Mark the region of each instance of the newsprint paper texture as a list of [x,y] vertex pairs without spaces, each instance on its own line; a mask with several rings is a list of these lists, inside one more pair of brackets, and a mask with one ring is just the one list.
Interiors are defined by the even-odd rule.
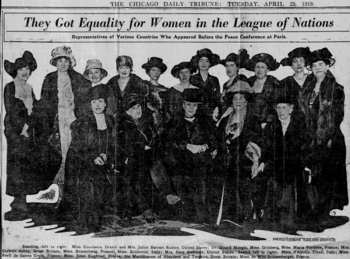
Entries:
[[[259,53],[268,53],[279,62],[297,47],[309,47],[311,51],[327,48],[336,62],[329,69],[339,84],[344,86],[345,100],[345,112],[341,127],[347,145],[346,164],[350,162],[350,72],[349,68],[350,52],[350,1],[313,1],[309,0],[271,1],[157,1],[111,0],[91,1],[3,0],[1,8],[1,83],[1,188],[2,258],[276,258],[349,258],[350,250],[350,205],[330,211],[325,220],[320,220],[317,228],[307,227],[293,232],[263,227],[252,220],[242,224],[227,222],[221,225],[157,219],[155,223],[147,223],[142,216],[136,216],[125,225],[117,216],[105,217],[102,228],[94,233],[79,235],[55,221],[58,210],[55,203],[27,203],[37,209],[36,214],[19,220],[7,220],[5,214],[10,212],[14,197],[6,194],[8,145],[4,132],[4,120],[6,113],[4,102],[4,86],[14,80],[4,67],[5,59],[13,63],[27,51],[32,53],[38,66],[27,81],[33,88],[36,100],[40,100],[41,90],[45,76],[57,69],[50,64],[52,50],[60,46],[70,47],[76,61],[75,71],[83,75],[88,59],[99,59],[108,74],[101,82],[105,84],[116,75],[116,58],[121,55],[131,56],[133,63],[132,72],[145,80],[150,79],[141,66],[152,57],[160,57],[168,69],[160,76],[159,83],[169,88],[180,83],[170,72],[175,65],[191,59],[200,50],[206,48],[219,55],[222,60],[230,53],[245,49],[251,57]],[[210,74],[219,79],[221,91],[228,77],[224,66],[219,64],[210,68]],[[280,80],[295,73],[290,66],[281,66],[268,74]],[[239,72],[249,78],[255,74],[251,71],[242,68]],[[314,220],[310,218],[306,225],[315,226]],[[348,169],[347,178],[348,189],[350,176]],[[51,193],[59,193],[57,188]]]

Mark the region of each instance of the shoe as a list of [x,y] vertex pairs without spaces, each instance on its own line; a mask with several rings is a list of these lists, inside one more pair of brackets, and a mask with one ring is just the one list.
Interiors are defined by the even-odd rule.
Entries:
[[27,203],[49,203],[54,204],[52,203],[57,203],[59,198],[59,186],[56,184],[52,184],[48,189],[41,191],[40,190],[37,194],[31,195],[27,195],[26,199]]
[[147,209],[149,210],[145,210],[143,213],[143,216],[147,223],[154,223],[156,219],[155,218],[151,209]]

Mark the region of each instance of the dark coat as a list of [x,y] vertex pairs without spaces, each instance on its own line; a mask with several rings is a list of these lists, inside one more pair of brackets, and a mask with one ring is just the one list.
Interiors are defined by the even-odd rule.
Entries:
[[[67,154],[65,180],[63,201],[60,207],[63,218],[67,220],[78,220],[80,224],[90,224],[95,226],[99,226],[99,219],[103,205],[103,201],[106,200],[106,195],[110,200],[112,197],[112,193],[106,193],[106,189],[113,189],[112,186],[115,186],[113,182],[113,175],[109,175],[109,170],[114,162],[115,153],[114,152],[114,136],[113,127],[114,119],[110,116],[106,115],[107,130],[102,131],[98,130],[95,116],[91,112],[80,117],[71,124],[72,136],[72,140]],[[103,166],[94,164],[94,160],[102,153],[106,154],[107,160]]]
[[127,96],[128,94],[135,93],[139,95],[141,99],[143,99],[147,96],[149,91],[147,86],[140,77],[134,74],[130,74],[130,78],[123,91],[122,92],[119,86],[118,80],[121,76],[119,75],[113,77],[108,81],[106,86],[109,88],[110,94],[114,96],[114,98],[112,98],[108,99],[109,106],[114,112],[114,114],[117,110],[121,113],[122,112],[123,100],[124,96]]
[[190,84],[199,88],[203,91],[204,97],[204,103],[203,101],[204,106],[203,109],[206,110],[207,116],[208,114],[211,118],[213,112],[216,107],[220,107],[220,101],[221,95],[220,90],[220,86],[218,78],[209,74],[206,81],[204,82],[202,77],[199,72],[198,74],[192,75],[190,78]]
[[[54,129],[56,115],[58,114],[58,87],[57,83],[58,77],[58,72],[56,71],[51,73],[50,73],[45,77],[41,91],[41,98],[38,103],[34,108],[34,112],[37,119],[36,124],[36,132],[37,136],[41,142],[45,144],[52,133],[53,133]],[[90,103],[87,99],[87,93],[91,86],[91,82],[89,81],[83,76],[72,69],[67,70],[71,81],[72,89],[74,96],[74,112],[76,119],[83,115],[87,113],[91,110]]]
[[[255,97],[254,104],[255,102],[255,112],[259,117],[260,124],[261,123],[265,123],[273,120],[275,113],[274,109],[275,93],[277,87],[278,89],[279,82],[276,78],[270,75],[267,75],[267,78],[264,84],[262,92],[260,94],[256,94]],[[256,76],[253,76],[248,79],[248,83],[249,83],[251,87],[253,87],[256,80],[257,80]]]
[[[177,166],[172,174],[187,175],[193,176],[195,168],[200,171],[204,171],[206,167],[210,164],[211,158],[210,154],[215,148],[214,126],[211,120],[206,115],[200,114],[196,114],[196,117],[193,122],[187,121],[185,118],[184,112],[178,114],[178,116],[174,118],[172,123],[173,127],[170,131],[167,140],[167,145],[171,151],[172,149],[171,155],[176,162]],[[187,144],[202,145],[207,144],[209,148],[205,152],[194,154],[187,149]]]
[[341,131],[340,126],[344,117],[344,93],[343,86],[339,85],[331,72],[329,70],[321,84],[319,94],[316,98],[311,108],[310,105],[310,100],[317,81],[315,77],[305,86],[302,92],[302,105],[301,107],[307,118],[308,127],[312,130],[312,134],[314,143],[314,148],[316,155],[316,159],[320,168],[314,171],[319,173],[315,180],[318,181],[317,187],[320,194],[323,196],[324,206],[329,209],[340,208],[348,203],[346,168],[346,149],[344,136]]
[[[34,194],[40,190],[48,187],[48,183],[53,180],[53,175],[49,172],[46,174],[39,170],[40,166],[37,169],[36,165],[38,164],[37,159],[40,158],[37,148],[34,136],[33,122],[34,122],[33,116],[28,115],[28,112],[22,100],[15,98],[15,83],[11,82],[4,87],[4,101],[6,113],[4,120],[5,129],[4,130],[7,142],[7,186],[6,193],[12,196],[16,196],[20,194]],[[29,138],[20,135],[25,124],[29,126],[28,130]],[[32,92],[33,104],[35,106],[37,102],[33,93]]]

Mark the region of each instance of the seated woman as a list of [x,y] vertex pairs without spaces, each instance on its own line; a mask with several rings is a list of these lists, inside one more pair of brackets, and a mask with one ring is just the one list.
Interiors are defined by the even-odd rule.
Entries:
[[230,112],[226,112],[218,122],[217,139],[217,146],[216,164],[222,168],[224,186],[222,188],[221,202],[217,224],[220,224],[221,219],[233,220],[238,223],[260,216],[263,205],[263,197],[266,190],[267,182],[267,178],[263,173],[259,173],[263,170],[263,164],[258,164],[263,150],[262,131],[258,118],[254,112],[254,106],[250,106],[250,102],[253,98],[253,90],[247,82],[238,80],[230,91],[226,94],[225,98],[227,106],[231,106]]
[[114,196],[109,192],[114,185],[113,182],[114,176],[112,168],[114,164],[114,144],[113,123],[113,119],[110,115],[105,115],[107,95],[104,86],[100,85],[90,89],[88,94],[91,106],[91,112],[79,118],[73,122],[71,126],[72,134],[72,141],[67,155],[66,174],[66,181],[64,187],[64,193],[62,206],[60,208],[64,220],[80,233],[94,232],[99,230],[101,226],[101,216],[102,218],[105,203]]
[[[118,138],[120,141],[121,150],[123,150],[122,160],[125,165],[125,172],[123,178],[123,192],[125,205],[124,208],[126,217],[131,218],[134,214],[142,213],[146,221],[150,224],[156,220],[152,210],[157,207],[154,200],[156,189],[152,182],[150,170],[152,163],[153,152],[152,148],[155,140],[155,134],[153,130],[153,121],[148,116],[144,116],[142,109],[142,99],[136,94],[130,94],[125,97],[123,110],[124,111],[120,119]],[[134,210],[135,204],[137,205],[136,211]]]
[[267,201],[264,218],[275,226],[279,226],[283,229],[288,228],[294,228],[297,220],[311,212],[315,207],[310,200],[307,199],[306,191],[307,185],[309,185],[311,180],[312,154],[310,147],[311,140],[307,133],[308,129],[304,119],[302,119],[293,111],[296,100],[293,93],[279,95],[276,100],[276,110],[278,119],[268,123],[265,128],[267,148],[263,160],[265,164],[265,172],[271,176],[271,180],[269,183],[269,191],[267,197]]
[[268,72],[276,70],[280,65],[271,55],[265,53],[261,53],[253,56],[246,67],[247,70],[255,72],[255,76],[249,77],[248,82],[253,89],[255,93],[254,104],[255,102],[255,113],[259,116],[259,120],[263,128],[268,121],[273,121],[275,112],[273,107],[274,105],[275,92],[279,85],[279,81],[274,77],[272,75],[268,75]]
[[169,148],[176,162],[176,167],[173,168],[171,173],[174,185],[178,195],[182,201],[182,213],[181,218],[186,221],[205,222],[209,222],[210,218],[208,212],[206,197],[207,174],[210,167],[211,158],[210,151],[214,146],[214,138],[211,126],[211,120],[199,112],[199,105],[203,102],[201,89],[185,89],[183,92],[183,112],[174,118],[173,127],[170,132],[168,142]]

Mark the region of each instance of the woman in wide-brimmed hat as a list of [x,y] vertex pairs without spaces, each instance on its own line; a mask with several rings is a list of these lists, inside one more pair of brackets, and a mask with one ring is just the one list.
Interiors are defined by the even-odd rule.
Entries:
[[180,62],[180,63],[176,65],[172,68],[171,73],[174,77],[179,79],[180,83],[170,88],[169,93],[169,112],[171,116],[175,115],[177,113],[182,110],[183,100],[183,96],[182,94],[185,89],[196,88],[198,88],[190,84],[190,79],[191,75],[195,72],[195,69],[190,62]]
[[6,194],[15,197],[11,204],[12,212],[5,214],[5,219],[12,220],[22,220],[26,218],[28,210],[26,200],[26,195],[30,194],[34,194],[40,190],[48,187],[47,182],[53,181],[53,175],[49,172],[43,175],[35,169],[36,160],[33,152],[35,147],[33,126],[35,122],[33,114],[33,106],[37,103],[32,86],[26,82],[31,75],[37,68],[37,63],[31,52],[25,51],[21,57],[16,59],[14,63],[5,60],[4,65],[5,71],[14,79],[4,87],[4,101],[6,114],[4,121],[4,131],[7,142],[7,177]]
[[[232,53],[231,53],[224,59],[220,61],[220,65],[221,63],[225,67],[227,76],[230,77],[228,81],[224,83],[223,87],[223,91],[221,97],[221,101],[222,105],[225,106],[224,97],[227,91],[239,80],[243,81],[247,81],[247,80],[246,76],[242,75],[243,74],[238,75],[239,69],[245,68],[249,60],[249,56],[246,50],[242,49],[238,51],[238,54]],[[223,106],[223,112],[226,110]]]
[[248,82],[253,89],[256,95],[255,102],[256,112],[259,116],[260,123],[264,126],[268,121],[272,121],[274,114],[273,104],[275,93],[275,89],[279,86],[279,81],[274,77],[268,74],[268,72],[276,70],[280,65],[270,54],[265,53],[261,53],[253,56],[249,61],[246,67],[247,70],[255,72],[255,75],[249,78]]
[[313,129],[314,145],[314,150],[317,151],[318,175],[315,180],[319,195],[320,201],[319,207],[322,213],[328,214],[331,209],[341,209],[348,204],[348,200],[346,170],[346,149],[344,136],[341,130],[340,126],[344,118],[344,93],[343,86],[337,83],[335,78],[329,69],[336,62],[331,53],[326,47],[312,52],[309,59],[309,66],[312,71],[313,75],[312,79],[303,88],[301,97],[302,105],[301,107],[307,118],[309,128]]
[[65,166],[66,157],[71,140],[71,132],[70,125],[74,120],[89,111],[89,103],[87,100],[87,92],[91,87],[91,83],[82,75],[73,69],[76,64],[71,48],[67,46],[61,46],[52,50],[50,64],[56,68],[57,70],[46,75],[41,91],[41,98],[35,110],[41,118],[37,122],[36,127],[39,135],[37,139],[40,143],[42,147],[46,152],[45,160],[46,160],[45,168],[49,171],[56,171],[57,175],[54,181],[62,187],[64,182]]
[[195,69],[199,70],[199,72],[190,78],[190,83],[195,86],[199,88],[203,91],[204,97],[203,109],[207,112],[205,113],[214,119],[218,118],[217,117],[219,112],[221,93],[220,92],[220,86],[218,78],[209,74],[209,69],[214,66],[220,63],[220,57],[216,54],[212,53],[210,49],[205,48],[205,49],[198,50],[196,55],[192,57],[190,62]]
[[299,96],[304,86],[311,80],[312,76],[307,73],[306,66],[308,64],[311,52],[309,47],[299,47],[288,53],[288,57],[281,60],[280,64],[284,66],[290,66],[294,71],[294,75],[286,77],[281,81],[279,86],[277,95],[284,94],[282,93],[289,95],[293,95],[297,101],[294,108],[294,112],[299,112]]
[[[212,203],[216,213],[220,211],[219,217],[217,213],[217,225],[222,220],[226,219],[241,223],[245,220],[249,220],[263,209],[263,199],[267,180],[261,172],[264,166],[258,163],[261,156],[263,147],[262,134],[262,130],[257,116],[254,112],[254,106],[252,102],[254,98],[254,91],[247,82],[238,80],[224,98],[227,103],[228,108],[217,124],[218,128],[217,139],[218,146],[214,163],[221,174],[222,179],[216,181],[221,183],[220,193],[212,195],[224,200],[221,201],[221,209],[219,210],[220,203]],[[212,198],[214,201],[219,199]]]
[[72,139],[67,156],[66,177],[65,176],[64,194],[60,213],[62,224],[77,231],[80,234],[85,234],[89,232],[97,232],[101,227],[101,220],[107,201],[113,200],[113,193],[115,193],[115,175],[112,170],[115,163],[114,140],[115,133],[113,131],[114,118],[106,113],[108,95],[104,85],[101,84],[89,89],[87,100],[90,102],[90,111],[86,114],[78,118],[71,124],[72,134]]

